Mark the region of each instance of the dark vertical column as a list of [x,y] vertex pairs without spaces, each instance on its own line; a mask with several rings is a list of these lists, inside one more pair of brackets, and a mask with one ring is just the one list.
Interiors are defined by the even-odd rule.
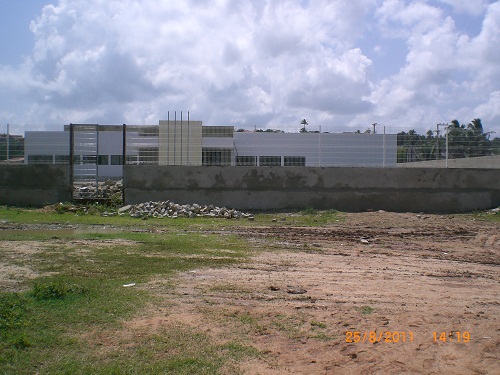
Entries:
[[176,145],[177,141],[176,131],[177,125],[177,120],[176,111],[174,111],[174,156],[173,165],[176,165],[176,153],[177,149]]
[[[169,165],[170,165],[170,146],[169,142],[170,138],[170,114],[168,110],[167,115],[167,126],[166,137],[167,135],[166,144],[166,160],[167,160],[166,164]],[[164,140],[163,140],[164,142],[166,141]]]
[[95,175],[96,189],[95,198],[98,198],[99,196],[99,149],[99,126],[100,125],[96,124],[96,157],[95,161],[96,165],[96,177]]
[[123,124],[122,131],[122,204],[125,204],[125,190],[126,192],[125,185],[125,175],[126,155],[126,124]]
[[74,124],[71,123],[69,128],[70,132],[70,140],[69,144],[70,148],[69,153],[69,177],[70,191],[70,195],[73,199],[74,185]]
[[182,156],[183,150],[183,113],[181,110],[180,117],[180,165],[183,165],[183,154]]

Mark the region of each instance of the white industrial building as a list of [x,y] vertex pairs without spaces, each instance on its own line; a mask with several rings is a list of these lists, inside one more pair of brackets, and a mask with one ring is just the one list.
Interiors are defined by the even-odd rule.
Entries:
[[106,177],[121,177],[125,157],[126,164],[142,164],[208,166],[212,165],[227,166],[305,166],[309,167],[352,166],[369,166],[374,167],[395,166],[397,161],[397,136],[392,134],[326,133],[317,132],[289,133],[269,131],[235,131],[234,126],[202,126],[202,121],[170,120],[160,121],[158,125],[104,125],[78,124],[66,125],[62,131],[25,131],[25,164],[72,164],[75,176],[82,175],[94,175]]

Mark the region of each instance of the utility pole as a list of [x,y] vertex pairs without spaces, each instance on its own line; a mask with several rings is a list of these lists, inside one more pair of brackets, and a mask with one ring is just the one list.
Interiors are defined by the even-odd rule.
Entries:
[[7,124],[7,128],[6,143],[6,163],[9,163],[10,155],[9,147],[10,145],[10,139],[9,124]]
[[439,124],[437,124],[436,127],[436,160],[440,159],[439,158]]
[[440,123],[436,125],[436,160],[440,159],[439,158],[439,131],[440,133],[439,127],[441,126],[446,128],[446,164],[447,166],[448,152],[448,132],[449,124]]

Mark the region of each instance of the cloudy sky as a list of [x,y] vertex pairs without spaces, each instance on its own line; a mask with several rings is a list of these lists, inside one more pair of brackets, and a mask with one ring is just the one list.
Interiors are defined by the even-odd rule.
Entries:
[[277,128],[288,131],[299,131],[301,118],[307,118],[311,127],[333,132],[368,129],[372,123],[384,124],[390,133],[415,129],[421,133],[454,119],[466,124],[474,118],[481,118],[486,131],[493,131],[500,137],[500,1],[482,0],[221,0],[28,0],[2,0],[0,20],[0,134],[10,123],[11,133],[21,134],[26,130],[49,129],[69,123],[132,124],[156,124],[170,112],[190,111],[190,119],[203,121],[205,125],[233,125],[239,128]]

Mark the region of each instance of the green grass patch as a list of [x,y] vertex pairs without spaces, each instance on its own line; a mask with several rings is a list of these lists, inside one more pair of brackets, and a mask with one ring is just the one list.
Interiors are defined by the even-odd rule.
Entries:
[[[107,227],[112,228],[152,230],[218,230],[237,226],[282,225],[310,226],[330,225],[344,220],[344,215],[336,210],[326,210],[322,211],[311,209],[281,213],[272,212],[256,213],[254,222],[244,219],[229,219],[204,217],[188,218],[150,218],[143,220],[126,215],[122,216],[101,216],[101,211],[94,209],[81,210],[74,212],[62,210],[58,213],[54,210],[19,208],[0,206],[0,220],[15,224],[51,224],[65,226],[75,225],[88,227],[87,229]],[[63,232],[58,231],[51,235],[73,235]],[[45,238],[52,234],[48,231]]]
[[316,328],[326,329],[327,327],[328,326],[324,323],[316,321],[312,320],[314,321],[311,321],[310,323],[313,328],[314,328],[318,327]]
[[[97,346],[88,337],[100,332],[108,332],[112,336],[123,329],[122,322],[134,316],[147,303],[155,303],[155,298],[142,285],[155,278],[169,278],[178,272],[203,267],[219,267],[245,261],[253,248],[247,241],[232,235],[203,234],[194,229],[170,227],[153,234],[143,221],[131,218],[107,218],[96,216],[86,216],[104,224],[120,220],[127,225],[139,224],[141,231],[132,230],[95,232],[54,231],[54,233],[24,231],[3,235],[0,240],[39,241],[38,250],[17,259],[7,257],[2,260],[17,264],[28,263],[33,270],[45,276],[26,283],[32,287],[24,293],[0,293],[0,367],[5,374],[47,374],[60,373],[83,374],[126,374],[137,373],[160,374],[202,374],[237,373],[236,362],[247,356],[256,356],[258,351],[237,342],[223,346],[212,343],[208,336],[180,327],[157,334],[145,334],[135,337],[117,340],[115,347]],[[3,209],[2,216],[7,211],[21,223],[48,223],[59,222],[71,225],[84,219],[71,213],[53,214],[41,214],[34,210]],[[123,287],[133,282],[135,286]]]
[[492,210],[476,212],[473,215],[474,218],[478,218],[482,220],[490,221],[495,222],[500,222],[500,212],[497,208],[496,210]]
[[364,315],[366,315],[370,314],[375,310],[371,307],[366,305],[359,307],[359,312]]

